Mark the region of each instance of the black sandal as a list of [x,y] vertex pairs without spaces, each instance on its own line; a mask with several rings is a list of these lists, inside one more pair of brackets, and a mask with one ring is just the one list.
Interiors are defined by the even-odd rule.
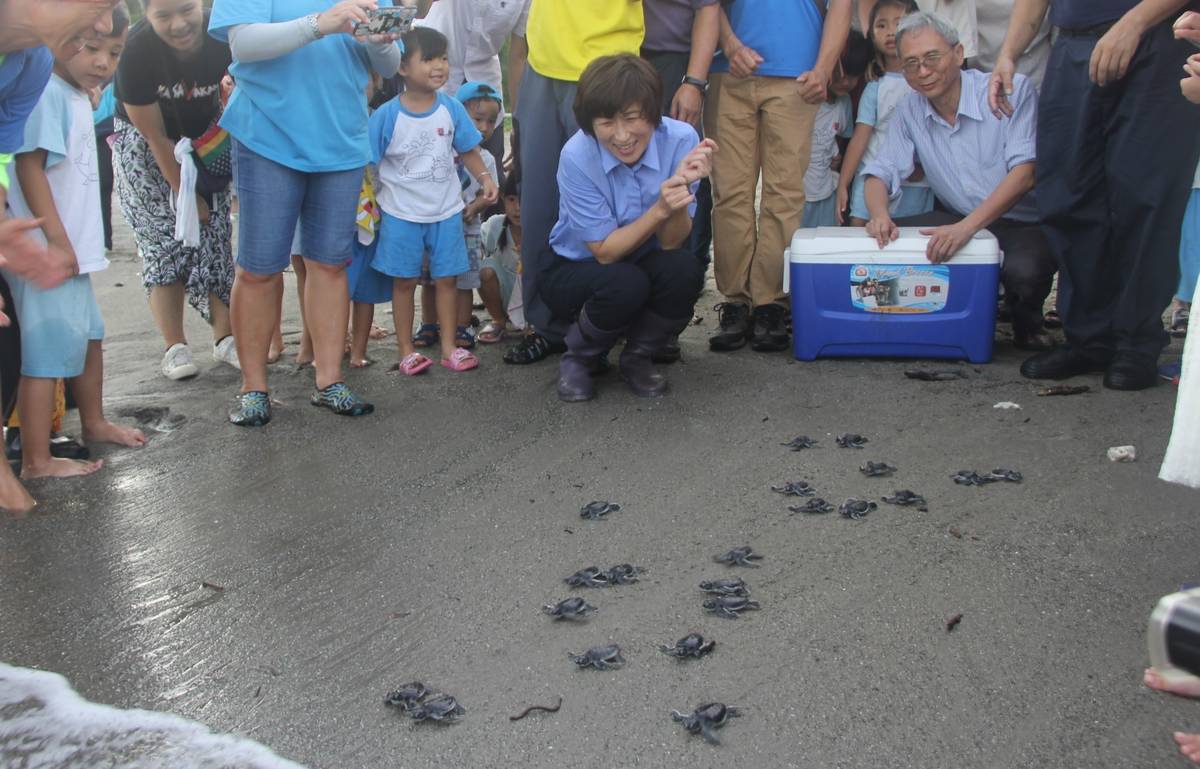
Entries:
[[517,344],[505,351],[503,358],[505,363],[517,365],[525,365],[540,362],[552,354],[560,354],[566,351],[566,345],[561,342],[552,342],[538,333],[531,333],[524,336]]

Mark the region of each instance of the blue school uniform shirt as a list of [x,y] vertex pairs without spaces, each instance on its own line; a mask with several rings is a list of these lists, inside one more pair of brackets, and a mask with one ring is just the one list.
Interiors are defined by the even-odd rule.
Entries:
[[[259,155],[301,172],[333,172],[365,167],[370,157],[367,135],[368,112],[364,94],[370,78],[370,66],[366,48],[348,34],[334,34],[312,42],[284,56],[264,61],[234,62],[229,69],[237,84],[219,123],[240,142]],[[230,27],[242,24],[286,22],[333,7],[333,0],[216,0],[211,13],[209,34],[226,43]],[[392,6],[391,0],[378,0],[381,7]]]
[[[723,5],[733,31],[742,42],[759,53],[765,61],[755,70],[755,75],[794,78],[812,69],[816,62],[819,51],[823,25],[823,19],[813,0],[739,0]],[[712,61],[711,72],[727,72],[730,64],[722,51]]]
[[[625,164],[600,145],[596,138],[579,130],[566,144],[561,152],[557,180],[559,188],[559,217],[550,235],[550,245],[557,254],[573,261],[595,261],[586,243],[604,241],[612,232],[635,221],[657,201],[662,183],[672,176],[680,162],[700,142],[695,130],[690,124],[664,117],[652,136],[643,156],[633,166]],[[657,239],[653,236],[641,249],[657,246]],[[688,209],[689,216],[694,216],[696,207],[694,202]]]
[[23,145],[25,124],[50,78],[53,65],[53,56],[46,47],[37,47],[7,54],[0,64],[0,153],[7,154],[15,153]]
[[372,161],[378,165],[379,181],[376,196],[380,208],[389,215],[408,222],[431,223],[443,221],[460,213],[465,208],[460,180],[455,165],[455,156],[477,147],[483,139],[461,102],[438,91],[431,109],[420,113],[409,112],[397,96],[371,114],[369,129]]

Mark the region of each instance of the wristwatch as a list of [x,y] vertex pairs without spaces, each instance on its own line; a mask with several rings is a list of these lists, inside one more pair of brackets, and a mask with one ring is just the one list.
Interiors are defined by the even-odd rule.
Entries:
[[319,27],[319,13],[313,13],[305,17],[314,40],[321,40],[324,36]]
[[708,81],[690,76],[691,75],[686,75],[682,78],[681,85],[691,85],[699,89],[702,94],[706,93],[708,86]]

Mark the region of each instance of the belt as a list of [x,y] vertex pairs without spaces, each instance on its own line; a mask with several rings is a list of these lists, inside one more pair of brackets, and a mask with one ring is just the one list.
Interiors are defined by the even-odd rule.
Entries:
[[1057,27],[1059,34],[1069,37],[1076,38],[1100,38],[1112,28],[1116,23],[1115,19],[1114,21],[1087,27],[1078,28],[1064,27]]

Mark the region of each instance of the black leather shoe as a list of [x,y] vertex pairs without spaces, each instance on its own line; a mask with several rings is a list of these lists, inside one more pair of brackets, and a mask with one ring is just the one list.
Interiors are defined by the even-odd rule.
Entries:
[[753,329],[751,337],[751,348],[756,351],[763,352],[776,352],[786,350],[789,345],[789,337],[786,325],[787,310],[779,305],[772,304],[758,307],[753,310]]
[[750,336],[750,309],[747,304],[739,302],[724,302],[715,307],[719,314],[719,332],[709,338],[709,343],[711,351],[730,351],[738,349],[745,345]]
[[1132,391],[1147,389],[1158,384],[1157,368],[1155,359],[1147,355],[1125,352],[1117,354],[1106,370],[1103,379],[1104,387],[1115,390]]
[[1069,346],[1063,346],[1049,351],[1040,353],[1025,360],[1020,367],[1020,372],[1024,377],[1032,379],[1064,379],[1086,373],[1104,371],[1108,363],[1108,360],[1091,356]]

